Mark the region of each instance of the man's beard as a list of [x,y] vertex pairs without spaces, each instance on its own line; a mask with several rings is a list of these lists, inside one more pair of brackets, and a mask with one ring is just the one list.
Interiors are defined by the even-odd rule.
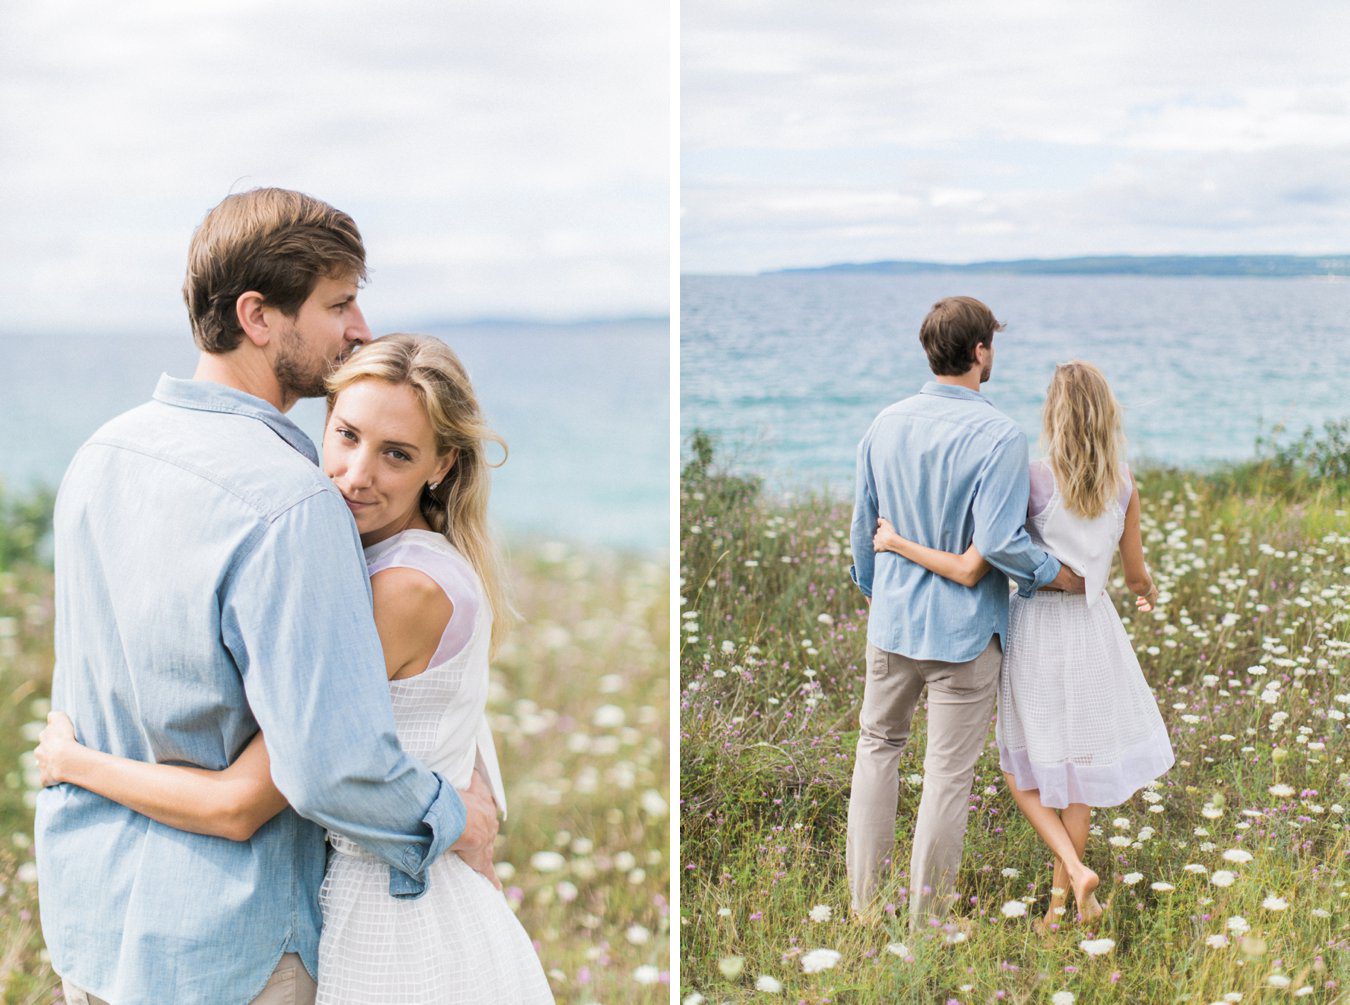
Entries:
[[992,370],[992,361],[991,363],[986,364],[982,370],[979,379],[980,383],[988,382],[991,376]]
[[273,367],[274,374],[280,386],[283,398],[290,400],[321,397],[326,394],[325,379],[338,364],[315,356],[305,356],[304,343],[297,329],[293,326],[283,333]]

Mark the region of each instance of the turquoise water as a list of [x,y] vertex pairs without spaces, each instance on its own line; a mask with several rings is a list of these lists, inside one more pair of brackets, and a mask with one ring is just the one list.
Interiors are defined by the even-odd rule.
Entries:
[[1079,357],[1102,367],[1125,409],[1131,456],[1199,467],[1252,456],[1257,437],[1279,425],[1292,432],[1350,416],[1350,283],[1295,279],[1080,276],[983,276],[934,274],[918,276],[818,275],[739,277],[685,276],[681,296],[681,435],[700,428],[713,432],[736,465],[766,474],[780,486],[852,485],[855,446],[877,411],[914,392],[931,376],[918,341],[919,324],[935,300],[953,294],[969,294],[987,302],[1008,328],[996,336],[994,375],[983,391],[1029,434],[1035,452],[1045,387],[1056,363]]
[[[664,554],[668,546],[669,480],[669,392],[668,327],[666,321],[627,321],[575,326],[504,324],[428,329],[456,349],[470,371],[487,417],[508,442],[511,458],[493,477],[492,520],[507,536],[566,540]],[[0,402],[4,403],[6,430],[0,455],[0,476],[10,485],[57,484],[75,450],[103,421],[148,399],[161,372],[190,377],[196,357],[189,333],[176,331],[135,336],[79,334],[43,337],[0,333],[5,365],[0,372]],[[317,443],[321,440],[323,409],[320,401],[298,403],[291,415]]]

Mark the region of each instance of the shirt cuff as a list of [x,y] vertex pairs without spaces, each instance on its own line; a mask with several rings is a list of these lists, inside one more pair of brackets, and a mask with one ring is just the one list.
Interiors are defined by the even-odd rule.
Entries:
[[864,586],[859,580],[856,565],[851,565],[849,571],[850,577],[853,582],[867,598],[871,599],[872,593],[870,586]]
[[467,811],[457,791],[437,773],[440,787],[436,798],[428,809],[421,822],[430,830],[431,838],[426,854],[420,856],[415,848],[408,848],[404,855],[405,868],[390,867],[389,893],[392,897],[400,899],[417,899],[425,893],[427,886],[426,870],[429,865],[459,839],[467,823]]
[[1027,598],[1033,597],[1039,588],[1048,584],[1054,580],[1059,573],[1061,566],[1061,562],[1052,555],[1047,554],[1045,561],[1035,570],[1031,582],[1025,586],[1019,585],[1017,592],[1020,597]]

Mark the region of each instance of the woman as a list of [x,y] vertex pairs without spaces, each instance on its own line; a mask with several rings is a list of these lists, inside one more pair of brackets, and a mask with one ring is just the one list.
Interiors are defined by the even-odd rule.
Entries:
[[[1090,922],[1103,912],[1094,894],[1100,879],[1083,861],[1093,807],[1117,806],[1170,768],[1174,759],[1166,728],[1114,607],[1103,589],[1118,547],[1127,583],[1141,612],[1151,612],[1158,598],[1142,552],[1139,493],[1123,460],[1123,436],[1119,407],[1102,373],[1091,364],[1074,361],[1057,367],[1048,390],[1043,416],[1048,458],[1030,465],[1031,489],[1027,529],[1034,541],[1086,579],[1084,596],[1042,590],[1032,598],[1011,597],[996,730],[1002,770],[1016,803],[1055,856],[1052,897],[1042,930],[1063,914],[1068,890],[1072,888],[1079,916]],[[943,577],[972,587],[990,568],[973,545],[962,556],[923,547],[898,535],[888,521],[880,519],[873,547],[897,553]]]
[[[323,467],[350,507],[365,550],[399,738],[405,750],[463,789],[476,769],[488,777],[500,810],[506,808],[492,739],[485,720],[489,654],[501,635],[501,618],[508,610],[486,518],[489,484],[485,442],[504,443],[484,425],[468,375],[451,349],[428,337],[391,335],[363,347],[327,379],[329,411],[323,443]],[[318,1003],[553,1002],[548,983],[529,939],[500,893],[488,861],[478,873],[456,854],[443,854],[429,869],[428,893],[414,901],[388,896],[388,867],[345,837],[329,835],[333,849],[320,895],[323,917],[317,996]],[[172,827],[244,841],[286,804],[271,782],[267,751],[260,733],[223,772],[147,763],[114,757],[79,745],[69,718],[54,712],[36,750],[44,786],[63,782],[83,786]]]

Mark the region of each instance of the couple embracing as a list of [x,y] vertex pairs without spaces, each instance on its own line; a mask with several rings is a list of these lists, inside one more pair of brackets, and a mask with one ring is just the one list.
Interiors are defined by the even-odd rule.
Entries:
[[[45,785],[37,804],[37,857],[43,933],[66,1000],[75,1003],[267,1003],[552,1002],[547,979],[492,870],[492,847],[505,801],[485,709],[489,657],[508,611],[486,520],[489,442],[502,443],[484,424],[469,377],[452,350],[433,338],[396,334],[373,341],[355,298],[365,274],[365,247],[351,217],[298,191],[260,189],[231,196],[211,210],[192,238],[184,294],[200,359],[192,380],[162,377],[151,401],[109,422],[80,449],[63,480],[55,512],[56,627],[53,711],[36,755]],[[285,413],[299,398],[322,396],[329,404],[321,454]]]
[[[919,336],[935,378],[916,395],[882,411],[859,444],[852,532],[853,578],[869,601],[865,689],[848,817],[847,866],[853,910],[867,917],[873,912],[894,849],[899,762],[921,694],[928,694],[927,744],[908,883],[911,926],[943,920],[954,905],[974,772],[996,703],[1000,765],[1016,804],[1054,855],[1053,893],[1043,927],[1057,923],[1072,892],[1078,917],[1091,922],[1103,912],[1095,894],[1100,878],[1083,862],[1093,807],[1116,806],[1172,767],[1173,755],[1165,725],[1105,586],[1116,550],[1139,611],[1151,611],[1158,598],[1141,550],[1139,493],[1124,462],[1120,408],[1099,369],[1078,361],[1056,367],[1042,415],[1048,457],[1029,464],[1025,436],[978,391],[993,371],[995,333],[1003,328],[986,305],[970,297],[939,300],[923,323]],[[1018,586],[1010,600],[1008,577]]]

